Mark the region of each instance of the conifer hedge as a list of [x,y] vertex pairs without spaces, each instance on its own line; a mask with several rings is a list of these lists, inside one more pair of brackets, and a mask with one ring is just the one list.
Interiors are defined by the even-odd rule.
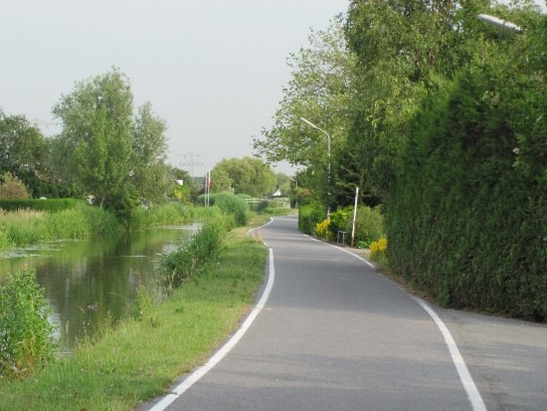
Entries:
[[412,282],[428,291],[444,305],[459,308],[475,308],[538,321],[547,321],[547,88],[545,68],[547,22],[522,40],[524,47],[513,53],[498,49],[483,49],[476,59],[461,70],[452,81],[442,80],[425,100],[410,126],[402,160],[403,170],[386,200],[386,220],[389,242],[388,254],[391,267]]

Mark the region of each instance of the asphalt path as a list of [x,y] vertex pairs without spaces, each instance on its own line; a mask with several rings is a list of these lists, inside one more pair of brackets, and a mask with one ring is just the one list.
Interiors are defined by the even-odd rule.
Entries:
[[295,217],[279,217],[258,231],[270,250],[269,280],[260,300],[239,332],[203,367],[190,376],[185,376],[169,395],[147,408],[154,411],[213,410],[409,410],[547,410],[547,326],[439,309],[413,297],[379,273],[367,262],[345,250],[320,242],[299,233]]

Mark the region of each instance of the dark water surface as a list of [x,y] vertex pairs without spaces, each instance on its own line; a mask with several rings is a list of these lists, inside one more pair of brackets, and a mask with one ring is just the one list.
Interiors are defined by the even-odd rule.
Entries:
[[79,341],[94,334],[99,324],[129,316],[135,313],[138,284],[144,284],[153,296],[160,290],[158,274],[160,255],[188,239],[196,227],[192,226],[183,227],[163,227],[143,232],[124,234],[118,237],[76,241],[58,241],[31,247],[17,252],[0,254],[0,273],[14,273],[26,266],[35,267],[39,283],[45,288],[46,297],[52,309],[51,320],[56,326],[61,351],[69,351]]

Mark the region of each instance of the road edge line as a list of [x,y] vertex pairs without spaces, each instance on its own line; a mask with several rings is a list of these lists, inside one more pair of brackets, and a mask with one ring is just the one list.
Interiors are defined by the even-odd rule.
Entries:
[[[419,298],[408,294],[413,299],[424,309],[433,320],[443,337],[452,359],[463,387],[471,404],[473,411],[488,411],[463,358],[450,332],[444,323],[436,313],[426,302]],[[306,237],[317,242],[327,245],[347,253],[364,262],[371,268],[375,268],[374,264],[370,262],[366,259],[343,248],[332,244],[321,241],[308,235],[303,235]]]
[[459,376],[461,382],[471,403],[473,411],[485,411],[487,410],[481,395],[476,386],[465,362],[450,332],[444,323],[436,313],[426,302],[419,298],[411,296],[429,315],[433,320],[440,331],[443,337]]
[[[248,330],[260,312],[265,306],[269,297],[275,281],[275,275],[274,256],[273,249],[266,245],[269,251],[269,257],[268,255],[269,264],[268,281],[260,298],[249,314],[243,322],[237,332],[203,365],[199,367],[159,401],[148,411],[163,411],[187,391],[192,386],[223,359],[237,344]],[[272,223],[273,219],[270,222],[260,227],[248,231],[248,233]]]
[[309,235],[305,234],[303,236],[308,238],[309,239],[342,251],[348,254],[365,263],[371,268],[376,269],[376,266],[365,258],[358,255],[344,248],[337,245],[331,244],[327,242],[322,241]]

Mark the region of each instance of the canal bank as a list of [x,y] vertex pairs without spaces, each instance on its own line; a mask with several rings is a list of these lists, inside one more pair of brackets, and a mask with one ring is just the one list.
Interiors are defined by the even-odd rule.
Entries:
[[0,272],[12,274],[21,271],[27,266],[35,269],[38,283],[44,288],[46,299],[51,310],[50,319],[56,330],[56,339],[62,352],[71,351],[79,342],[87,338],[92,338],[100,324],[107,322],[116,322],[134,314],[138,288],[144,285],[150,294],[159,297],[162,291],[159,286],[158,269],[160,255],[186,241],[197,228],[196,224],[180,226],[163,226],[152,229],[135,232],[125,232],[102,238],[89,238],[77,240],[58,240],[36,244],[8,252],[0,252]]
[[245,234],[246,229],[240,228],[230,232],[216,265],[196,278],[190,280],[159,305],[149,304],[138,318],[122,320],[114,330],[106,329],[100,339],[94,344],[83,345],[72,356],[53,362],[29,380],[8,383],[0,381],[0,410],[24,409],[29,410],[85,409],[94,410],[126,410],[135,408],[140,402],[162,394],[176,378],[202,361],[238,324],[241,318],[253,302],[255,292],[262,283],[266,253],[264,246],[258,241],[249,239]]

